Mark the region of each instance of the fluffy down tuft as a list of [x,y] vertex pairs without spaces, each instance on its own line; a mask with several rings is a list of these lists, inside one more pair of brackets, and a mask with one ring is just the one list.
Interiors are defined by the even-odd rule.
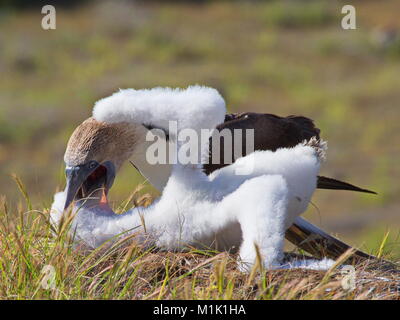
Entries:
[[195,130],[204,129],[212,129],[224,121],[224,117],[226,112],[225,101],[216,89],[203,86],[195,85],[184,89],[178,88],[158,87],[150,89],[143,89],[139,90],[131,89],[123,89],[106,98],[99,100],[95,105],[93,111],[93,117],[97,120],[109,123],[124,122],[130,122],[148,125],[166,130],[168,129],[168,121],[178,121],[178,131],[187,128],[191,128]]
[[325,161],[326,159],[326,154],[328,147],[328,146],[327,142],[321,139],[319,139],[316,137],[312,137],[309,141],[305,140],[303,143],[304,146],[308,146],[313,148],[315,151],[317,155],[318,159],[322,160],[320,161]]

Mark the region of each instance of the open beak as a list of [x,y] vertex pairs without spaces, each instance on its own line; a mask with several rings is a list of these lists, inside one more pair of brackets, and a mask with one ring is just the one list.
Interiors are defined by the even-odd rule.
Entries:
[[67,182],[66,189],[66,200],[64,208],[64,212],[74,200],[79,190],[88,177],[95,171],[98,166],[88,164],[84,164],[86,165],[82,165],[70,167],[66,167],[66,178]]
[[[89,196],[95,199],[98,194],[99,196],[99,203],[103,204],[107,203],[107,195],[114,181],[116,173],[115,167],[111,161],[107,161],[101,164],[95,161],[91,161],[85,164],[66,168],[66,173],[67,183],[65,193],[66,191],[66,199],[64,207],[64,211],[69,207],[74,200],[80,200]],[[100,196],[98,191],[102,191]]]

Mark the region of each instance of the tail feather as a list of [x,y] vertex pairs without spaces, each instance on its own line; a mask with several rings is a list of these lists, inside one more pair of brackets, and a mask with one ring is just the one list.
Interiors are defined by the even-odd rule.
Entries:
[[318,176],[317,187],[317,188],[322,189],[341,190],[345,190],[359,192],[373,194],[377,194],[376,192],[358,187],[349,183],[341,181],[335,179],[322,176]]

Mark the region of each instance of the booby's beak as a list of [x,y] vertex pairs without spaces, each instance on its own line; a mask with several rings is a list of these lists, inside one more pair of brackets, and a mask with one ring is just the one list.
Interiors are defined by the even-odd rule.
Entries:
[[76,166],[70,166],[66,168],[66,177],[67,183],[65,193],[66,191],[66,199],[64,209],[65,210],[69,207],[74,200],[79,200],[92,195],[98,190],[102,190],[101,195],[103,199],[106,196],[113,183],[115,176],[115,168],[111,161],[100,164],[95,161],[91,161],[85,164]]

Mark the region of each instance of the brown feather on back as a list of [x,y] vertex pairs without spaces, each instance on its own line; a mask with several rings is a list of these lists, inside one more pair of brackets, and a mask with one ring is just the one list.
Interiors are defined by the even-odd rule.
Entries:
[[[233,132],[234,129],[254,129],[254,150],[269,150],[274,151],[280,148],[286,148],[293,147],[306,140],[307,141],[314,137],[319,141],[320,135],[320,130],[316,128],[312,120],[306,117],[298,116],[281,117],[271,114],[266,114],[246,112],[247,113],[229,114],[226,115],[224,123],[218,125],[216,129],[220,131],[227,129]],[[204,164],[204,171],[208,174],[235,161],[233,153],[231,159],[224,159],[224,140],[220,139],[220,163],[216,164],[212,164],[212,148],[213,138],[210,141],[210,159],[209,164]],[[246,155],[246,140],[245,133],[242,134],[242,156]]]

